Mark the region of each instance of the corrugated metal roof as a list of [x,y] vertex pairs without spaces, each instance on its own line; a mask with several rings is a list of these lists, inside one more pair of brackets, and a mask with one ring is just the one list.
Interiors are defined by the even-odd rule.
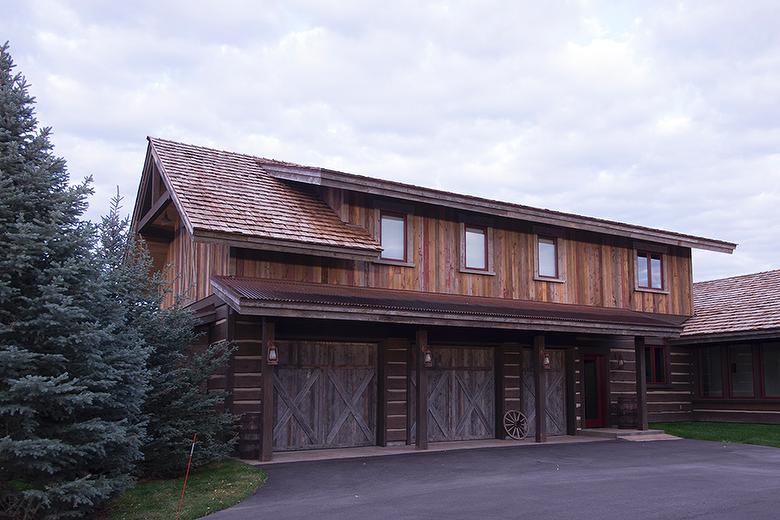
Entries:
[[402,311],[470,316],[482,316],[531,319],[536,320],[561,320],[594,323],[606,323],[633,326],[673,328],[682,322],[682,317],[642,313],[630,310],[589,306],[469,296],[411,291],[283,281],[258,278],[220,277],[213,278],[213,283],[231,292],[238,298],[247,302],[269,302],[378,309],[390,311]]
[[694,316],[685,323],[682,337],[780,329],[780,270],[765,272],[695,283],[693,287],[694,297]]

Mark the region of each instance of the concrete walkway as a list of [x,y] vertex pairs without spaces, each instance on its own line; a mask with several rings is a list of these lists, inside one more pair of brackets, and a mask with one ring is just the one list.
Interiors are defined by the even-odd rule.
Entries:
[[544,443],[536,443],[532,438],[521,440],[500,440],[496,439],[429,443],[428,450],[421,451],[417,450],[414,445],[408,445],[381,447],[375,446],[339,449],[307,450],[282,452],[274,452],[272,461],[262,462],[243,458],[242,462],[263,467],[270,465],[317,461],[359,458],[409,454],[423,454],[431,452],[435,452],[492,448],[503,448],[516,446],[537,447],[547,444],[568,444],[594,442],[607,440],[603,437],[584,436],[552,436]]
[[690,440],[671,442],[632,442],[613,440],[601,442],[479,449],[275,465],[267,467],[269,482],[245,502],[210,516],[207,520],[293,519],[344,520],[387,519],[453,519],[506,520],[519,518],[538,519],[589,519],[610,520],[639,519],[698,519],[717,520],[746,519],[767,520],[780,518],[780,449]]

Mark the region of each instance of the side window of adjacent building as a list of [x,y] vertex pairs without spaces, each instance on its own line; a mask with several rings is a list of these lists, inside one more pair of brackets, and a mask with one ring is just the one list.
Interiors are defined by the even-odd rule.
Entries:
[[663,254],[659,253],[641,250],[637,250],[636,263],[637,287],[642,289],[665,290],[665,285],[663,263]]
[[645,349],[646,363],[646,378],[647,384],[668,384],[668,354],[666,346],[650,346]]
[[380,241],[382,248],[381,259],[405,262],[408,260],[407,243],[407,215],[399,213],[382,211],[380,214]]
[[700,393],[702,397],[723,397],[723,380],[722,357],[722,349],[719,347],[704,347],[699,350]]
[[769,398],[780,398],[780,343],[764,344],[761,348],[761,352],[762,362],[761,366],[763,389],[763,396]]

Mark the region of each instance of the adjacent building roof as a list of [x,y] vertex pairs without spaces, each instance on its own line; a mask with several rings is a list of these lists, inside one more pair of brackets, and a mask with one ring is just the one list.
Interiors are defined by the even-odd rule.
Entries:
[[695,283],[694,288],[694,316],[685,323],[681,340],[722,339],[774,334],[780,336],[780,270],[765,272]]
[[260,242],[267,240],[311,245],[362,256],[377,255],[382,248],[365,230],[345,223],[312,191],[319,185],[456,208],[467,211],[666,244],[732,253],[737,244],[728,242],[640,226],[458,194],[319,168],[173,142],[149,137],[151,155],[172,190],[171,196],[190,232],[195,236],[219,238],[238,237],[242,240]]
[[171,195],[188,229],[194,236],[259,242],[263,241],[306,244],[307,248],[313,246],[376,257],[381,249],[380,245],[365,229],[344,223],[330,207],[313,193],[311,189],[276,179],[263,170],[263,164],[281,163],[242,154],[221,151],[149,137],[151,153],[165,182],[170,185]]
[[283,281],[268,279],[217,276],[211,282],[216,295],[241,314],[390,322],[435,325],[474,326],[493,328],[524,328],[553,331],[656,336],[676,336],[680,333],[682,317],[637,312],[630,310],[588,306],[410,291]]

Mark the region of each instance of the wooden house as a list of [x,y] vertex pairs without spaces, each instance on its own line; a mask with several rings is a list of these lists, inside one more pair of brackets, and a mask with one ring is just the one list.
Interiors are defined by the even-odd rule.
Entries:
[[[692,360],[690,364],[670,366],[672,377],[687,377],[692,383],[692,392],[687,396],[679,395],[679,410],[668,410],[664,420],[689,420],[780,424],[780,270],[694,283],[694,316],[686,322],[680,338],[672,342],[671,351]],[[655,386],[661,392],[667,387],[661,382]],[[653,387],[648,381],[648,389],[652,392]]]
[[[150,138],[132,223],[133,231],[147,241],[157,268],[165,269],[175,290],[199,317],[205,342],[232,340],[239,348],[226,371],[210,383],[229,392],[228,407],[242,416],[240,456],[268,460],[274,451],[412,443],[423,449],[431,442],[506,437],[506,412],[521,412],[528,421],[528,433],[540,442],[553,435],[575,435],[580,429],[616,426],[644,428],[681,399],[672,394],[653,393],[651,404],[646,400],[646,376],[656,377],[659,352],[668,353],[667,341],[680,336],[683,322],[693,313],[691,249],[695,248],[731,253],[734,243],[491,200],[334,171]],[[668,377],[674,391],[690,391],[692,383],[673,370]],[[692,354],[683,348],[669,351],[672,366],[690,362]]]

